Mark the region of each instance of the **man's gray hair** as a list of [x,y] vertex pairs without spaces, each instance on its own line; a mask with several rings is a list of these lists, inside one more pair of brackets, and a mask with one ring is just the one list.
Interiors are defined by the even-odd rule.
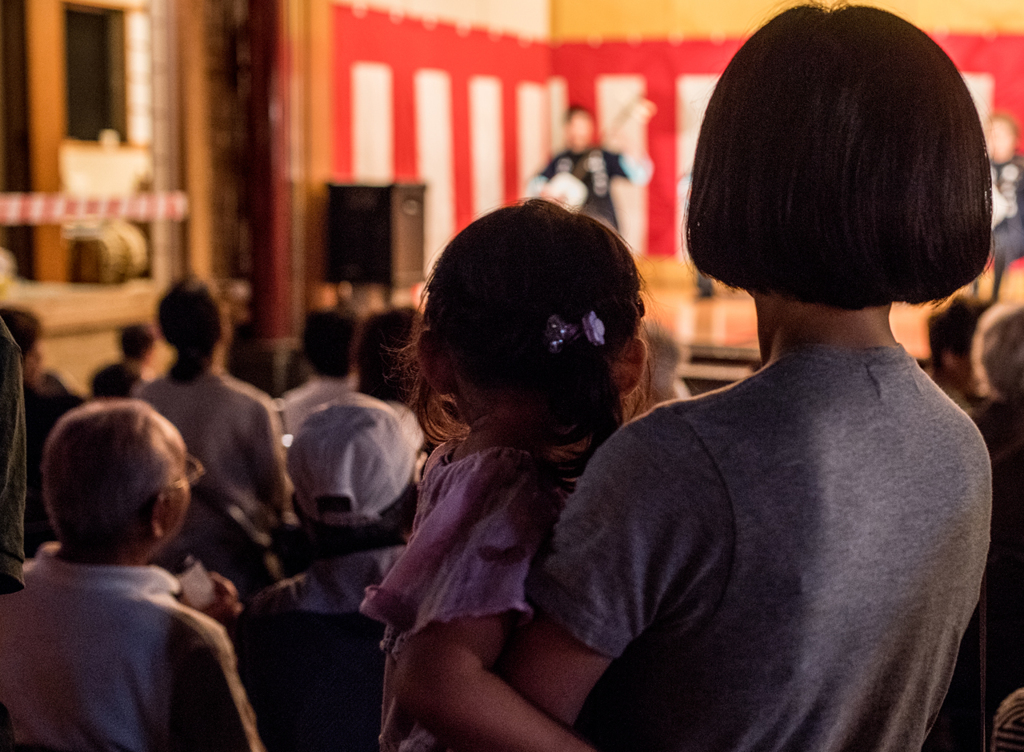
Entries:
[[59,420],[46,441],[42,460],[43,500],[52,525],[62,543],[80,548],[112,550],[123,544],[149,502],[173,481],[185,455],[184,443],[174,426],[145,402],[125,399],[93,402],[70,411]]
[[1024,305],[999,305],[991,308],[980,319],[973,346],[976,363],[981,366],[979,376],[987,387],[991,397],[1000,401],[1010,403],[1024,403]]

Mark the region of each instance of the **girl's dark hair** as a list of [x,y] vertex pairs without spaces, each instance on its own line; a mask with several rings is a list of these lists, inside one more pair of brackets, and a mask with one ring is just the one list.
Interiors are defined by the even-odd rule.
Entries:
[[402,386],[400,354],[411,343],[416,310],[409,307],[395,309],[371,316],[361,326],[356,349],[356,365],[358,373],[358,391],[385,401],[406,402],[407,396]]
[[991,176],[981,122],[965,83],[949,57],[922,31],[888,12],[868,7],[825,8],[808,4],[782,12],[749,39],[730,61],[709,103],[697,146],[687,224],[688,248],[699,270],[727,284],[754,292],[782,294],[806,302],[854,310],[899,301],[918,303],[948,296],[982,272],[990,247]]
[[220,341],[223,333],[220,307],[206,284],[197,280],[185,280],[174,285],[164,297],[159,306],[158,318],[164,338],[177,350],[177,359],[170,373],[173,380],[185,382],[192,381],[207,370],[215,347]]
[[[461,376],[481,388],[506,387],[523,389],[543,395],[555,425],[555,445],[569,451],[552,463],[566,481],[577,476],[597,446],[623,422],[622,400],[610,368],[637,332],[644,312],[639,274],[628,246],[616,233],[596,220],[539,199],[498,210],[475,221],[454,238],[441,255],[427,283],[421,331],[428,330],[440,346],[448,350]],[[438,443],[467,433],[452,400],[435,393],[420,374],[415,380],[413,402],[428,440]],[[594,345],[583,334],[566,342],[559,352],[550,352],[544,333],[553,314],[577,328],[592,310],[605,326],[603,346]]]

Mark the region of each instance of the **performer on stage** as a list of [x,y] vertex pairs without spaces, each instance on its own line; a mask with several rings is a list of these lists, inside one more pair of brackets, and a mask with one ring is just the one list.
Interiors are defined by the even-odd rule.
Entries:
[[1024,256],[1024,156],[1017,154],[1019,127],[1015,119],[1007,113],[996,112],[992,114],[986,134],[993,175],[994,238],[994,275],[992,301],[997,300],[1003,275],[1007,267],[1015,261]]
[[[592,114],[584,107],[574,105],[568,109],[565,127],[565,140],[566,150],[555,156],[542,173],[531,182],[528,194],[557,200],[604,222],[618,231],[618,222],[610,191],[611,178],[622,177],[637,185],[646,185],[650,180],[654,166],[646,154],[636,156],[607,150],[594,143],[594,122]],[[631,117],[640,117],[645,124],[654,113],[655,107],[650,101],[644,100],[629,106],[610,136],[614,135]]]

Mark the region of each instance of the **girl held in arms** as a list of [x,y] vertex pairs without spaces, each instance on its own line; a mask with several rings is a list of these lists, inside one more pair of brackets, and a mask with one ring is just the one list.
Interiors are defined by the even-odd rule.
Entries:
[[646,349],[637,334],[643,313],[639,277],[629,249],[615,233],[596,221],[544,201],[531,201],[486,215],[462,231],[443,252],[427,284],[423,319],[414,345],[417,365],[414,402],[427,438],[440,444],[426,467],[412,539],[407,550],[380,587],[369,589],[361,611],[388,624],[385,646],[388,653],[382,743],[383,751],[447,749],[451,729],[465,729],[489,711],[478,701],[503,684],[490,671],[513,629],[532,614],[523,590],[530,563],[557,518],[566,494],[596,448],[624,421],[624,399],[636,388],[643,373]]

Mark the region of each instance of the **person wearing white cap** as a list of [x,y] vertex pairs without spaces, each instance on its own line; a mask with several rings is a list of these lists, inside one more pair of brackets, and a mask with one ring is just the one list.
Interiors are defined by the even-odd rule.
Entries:
[[365,395],[354,394],[344,402],[331,403],[306,419],[288,453],[288,469],[295,487],[295,508],[314,545],[314,561],[308,571],[260,592],[241,618],[238,635],[240,671],[257,714],[260,733],[269,751],[294,749],[298,741],[332,740],[332,750],[377,750],[385,658],[378,648],[384,627],[357,612],[366,586],[379,584],[404,547],[403,532],[409,528],[415,505],[414,474],[419,452],[407,439],[398,416],[388,404]]

